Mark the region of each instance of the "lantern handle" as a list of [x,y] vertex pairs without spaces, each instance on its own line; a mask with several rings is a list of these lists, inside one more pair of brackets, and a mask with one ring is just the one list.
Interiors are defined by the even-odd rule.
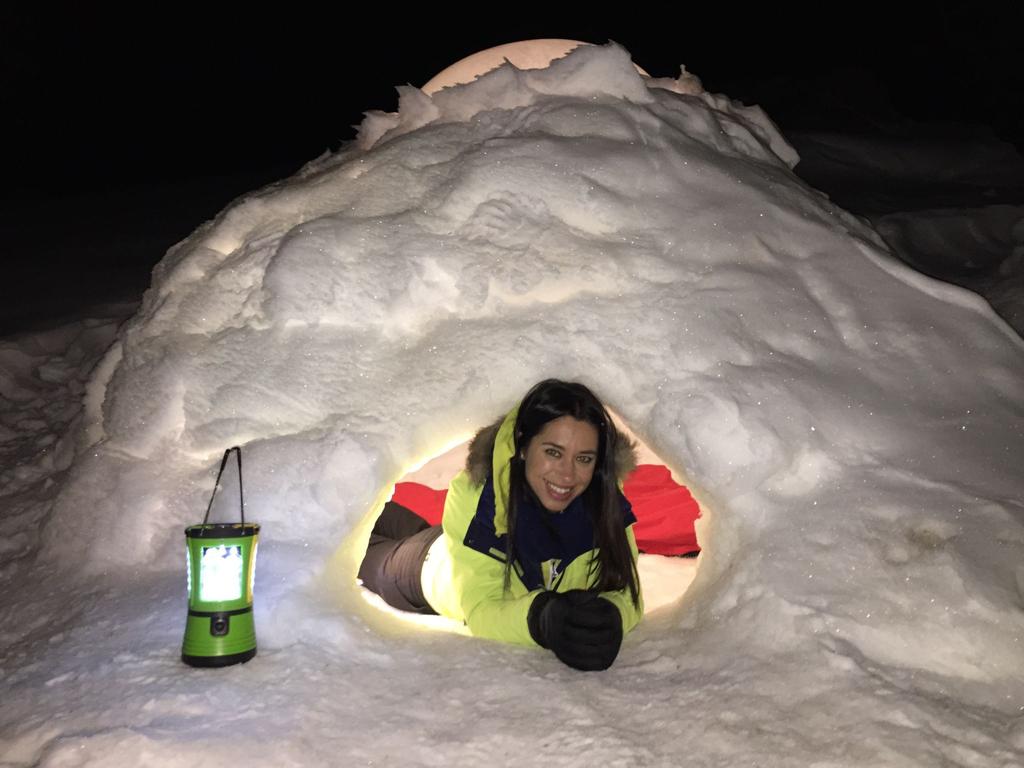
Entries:
[[213,491],[211,495],[207,510],[202,525],[206,525],[209,517],[216,492],[220,485],[221,478],[231,453],[236,452],[239,480],[239,495],[241,519],[241,523],[244,528],[244,501],[242,479],[242,464],[240,447],[235,446],[226,450],[222,459]]

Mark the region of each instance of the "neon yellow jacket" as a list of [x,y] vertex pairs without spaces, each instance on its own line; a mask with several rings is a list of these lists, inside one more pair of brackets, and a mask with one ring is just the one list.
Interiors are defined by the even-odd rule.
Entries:
[[[487,485],[486,468],[471,466],[474,459],[471,450],[470,467],[458,474],[450,483],[442,520],[443,534],[430,550],[423,572],[424,596],[439,614],[466,623],[472,635],[526,645],[536,645],[528,629],[527,616],[533,600],[545,588],[561,592],[592,587],[590,563],[597,551],[591,549],[566,564],[547,562],[542,564],[545,587],[529,590],[514,568],[509,590],[505,592],[505,552],[492,548],[489,555],[465,544],[467,534]],[[498,426],[490,453],[494,495],[493,536],[507,533],[507,501],[509,484],[509,461],[514,453],[513,430],[516,414],[514,409]],[[634,605],[628,590],[601,593],[620,610],[624,635],[635,627],[643,613],[642,594],[638,605]],[[639,556],[631,524],[626,531],[634,562]],[[490,446],[490,441],[484,438],[485,448]]]

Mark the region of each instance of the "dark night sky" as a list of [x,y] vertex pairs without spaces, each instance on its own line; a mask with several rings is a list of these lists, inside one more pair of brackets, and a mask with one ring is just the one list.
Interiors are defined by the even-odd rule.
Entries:
[[65,183],[89,185],[104,177],[159,177],[247,171],[264,164],[300,163],[350,137],[364,110],[393,108],[395,84],[420,84],[453,61],[489,46],[531,37],[568,37],[602,43],[612,38],[631,51],[636,61],[655,76],[675,75],[683,62],[712,90],[762,105],[782,124],[853,120],[841,103],[859,100],[864,108],[881,110],[883,96],[867,94],[871,83],[885,89],[901,111],[918,118],[971,119],[981,112],[1005,135],[1021,129],[1022,69],[1015,39],[1024,25],[1024,11],[986,11],[983,4],[936,4],[897,18],[859,3],[846,12],[831,5],[829,19],[806,10],[705,11],[676,17],[622,18],[623,14],[587,15],[576,21],[538,15],[518,20],[463,20],[473,31],[453,31],[451,21],[422,12],[379,12],[379,23],[359,22],[346,12],[194,12],[106,12],[41,9],[5,12],[3,56],[6,126],[18,140],[9,150],[19,178],[47,186],[39,170],[57,173]]
[[[706,89],[763,106],[783,130],[827,127],[869,132],[896,113],[916,120],[985,121],[997,134],[1024,149],[1024,70],[1018,58],[1018,35],[1024,24],[1024,10],[986,10],[985,4],[935,3],[894,18],[894,5],[858,3],[845,10],[832,4],[826,19],[819,3],[798,9],[737,11],[725,3],[697,13],[678,3],[671,17],[649,5],[628,16],[623,11],[568,15],[490,6],[456,21],[446,5],[427,11],[369,10],[377,22],[361,20],[340,4],[334,12],[291,7],[255,12],[252,5],[226,10],[101,11],[38,7],[0,11],[0,42],[7,183],[3,188],[7,261],[29,262],[34,245],[52,261],[91,259],[97,266],[96,285],[118,270],[133,272],[132,285],[147,283],[148,272],[163,250],[244,191],[289,174],[305,162],[351,138],[364,110],[395,108],[397,84],[421,85],[444,67],[478,50],[519,39],[554,37],[621,43],[652,76],[676,76],[681,63],[703,80]],[[28,286],[39,275],[29,268],[9,272],[1,301]],[[54,199],[73,213],[42,224]],[[118,226],[119,260],[111,261],[113,228]]]

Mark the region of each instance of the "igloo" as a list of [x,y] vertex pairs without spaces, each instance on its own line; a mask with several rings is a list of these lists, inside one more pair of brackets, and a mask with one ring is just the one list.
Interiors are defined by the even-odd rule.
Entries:
[[[1020,719],[1024,706],[1024,343],[974,294],[915,273],[893,257],[873,229],[795,177],[796,156],[764,112],[703,91],[685,69],[677,80],[645,78],[619,45],[579,47],[542,70],[499,69],[433,94],[401,87],[398,112],[369,114],[353,144],[311,162],[295,176],[241,198],[165,256],[137,314],[125,325],[89,380],[82,420],[62,445],[68,468],[53,494],[38,565],[58,584],[106,584],[80,615],[95,620],[127,586],[155,599],[112,613],[113,629],[148,641],[146,650],[121,647],[117,633],[80,622],[82,636],[135,672],[120,691],[129,713],[91,717],[86,698],[67,706],[94,726],[84,754],[234,756],[260,764],[327,764],[333,758],[421,765],[554,761],[559,764],[672,765],[691,758],[708,765],[1012,764],[1024,755]],[[373,514],[405,472],[468,437],[548,375],[586,382],[689,485],[705,506],[698,577],[684,598],[642,622],[607,673],[580,676],[544,654],[402,625],[362,601],[353,575]],[[219,455],[235,443],[245,450],[247,510],[263,526],[256,603],[260,656],[221,675],[183,669],[176,659],[184,610],[181,530],[203,510]],[[98,696],[104,681],[82,674],[79,685]],[[50,755],[72,755],[69,738]]]

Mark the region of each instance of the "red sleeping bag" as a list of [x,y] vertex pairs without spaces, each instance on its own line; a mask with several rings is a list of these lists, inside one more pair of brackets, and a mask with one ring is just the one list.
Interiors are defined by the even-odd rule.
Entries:
[[[694,529],[694,522],[700,514],[699,506],[686,488],[674,482],[667,467],[656,465],[640,465],[625,481],[623,492],[632,505],[637,521],[634,531],[638,547],[644,553],[666,555],[681,555],[695,553],[700,550]],[[417,483],[402,482],[396,485],[393,501],[411,509],[432,525],[440,524],[447,491],[433,489]]]

